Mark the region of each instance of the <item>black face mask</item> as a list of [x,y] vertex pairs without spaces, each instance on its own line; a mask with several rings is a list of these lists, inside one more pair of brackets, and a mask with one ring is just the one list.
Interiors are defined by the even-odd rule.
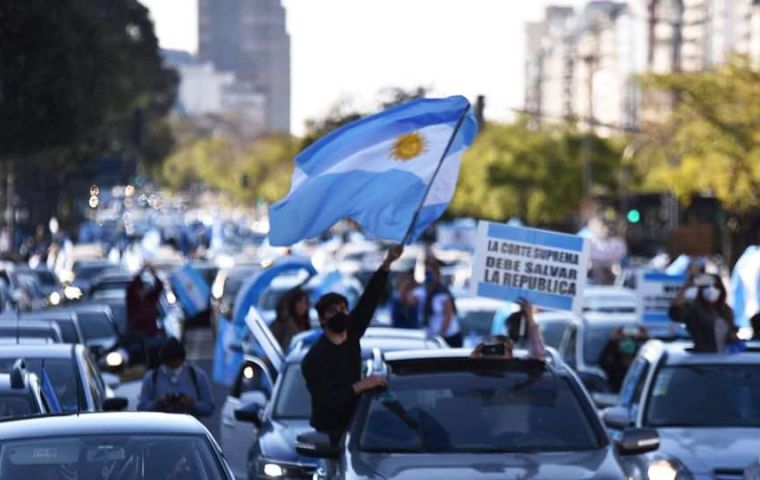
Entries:
[[347,330],[349,321],[349,316],[343,313],[337,313],[325,321],[327,329],[334,333],[340,334]]

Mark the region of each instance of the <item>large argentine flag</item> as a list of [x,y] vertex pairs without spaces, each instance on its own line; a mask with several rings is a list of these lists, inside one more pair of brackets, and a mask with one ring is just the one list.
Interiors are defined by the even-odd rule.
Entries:
[[[290,191],[285,198],[270,208],[270,241],[272,245],[284,246],[318,235],[342,219],[351,219],[379,238],[398,242],[414,240],[445,211],[454,194],[460,165],[461,154],[472,142],[478,130],[477,123],[469,103],[464,97],[456,96],[443,99],[422,99],[412,101],[347,125],[323,137],[295,157],[295,168]],[[411,227],[410,236],[404,238]]]

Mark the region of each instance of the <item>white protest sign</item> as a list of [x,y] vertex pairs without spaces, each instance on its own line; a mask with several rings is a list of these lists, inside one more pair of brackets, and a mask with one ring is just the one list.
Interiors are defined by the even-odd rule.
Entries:
[[638,298],[638,313],[640,318],[647,324],[671,322],[668,313],[669,307],[679,291],[685,283],[686,275],[672,275],[660,272],[639,272],[637,277],[636,290]]
[[569,310],[579,313],[582,307],[581,302],[589,265],[589,245],[587,239],[578,236],[530,228],[518,227],[482,221],[478,225],[475,254],[473,266],[472,289],[474,295],[513,301],[523,296],[537,307],[558,310]]

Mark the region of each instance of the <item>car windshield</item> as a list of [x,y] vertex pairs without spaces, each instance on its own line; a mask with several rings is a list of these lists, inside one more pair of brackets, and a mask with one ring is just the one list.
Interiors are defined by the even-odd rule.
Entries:
[[107,270],[114,267],[113,265],[99,264],[94,265],[87,265],[75,266],[74,270],[75,278],[79,280],[88,280],[92,279],[96,277]]
[[388,390],[372,396],[360,437],[361,449],[370,452],[468,452],[477,453],[559,451],[596,449],[603,445],[601,435],[592,423],[591,410],[585,411],[566,378],[556,376],[541,369],[529,372],[488,369],[482,372],[466,371],[458,372],[417,374],[391,378]]
[[67,320],[60,319],[55,321],[61,331],[63,343],[75,344],[80,342],[80,339],[74,323],[71,319]]
[[729,427],[760,427],[760,365],[724,365],[689,365],[666,367],[659,371],[655,380],[646,414],[646,425],[655,427],[672,426]]
[[586,312],[613,313],[636,313],[636,304],[627,297],[619,296],[594,296],[592,297],[587,297],[583,299],[583,311]]
[[308,419],[311,415],[311,409],[310,396],[301,372],[301,368],[300,364],[292,364],[287,369],[284,374],[275,407],[273,417],[283,419]]
[[227,480],[225,472],[207,440],[199,435],[155,435],[114,434],[110,435],[88,435],[29,439],[0,442],[0,480],[21,479],[52,479],[75,478],[93,480],[134,479],[145,480]]
[[[77,404],[79,400],[79,410],[86,410],[87,408],[84,398],[84,393],[81,383],[76,380],[75,373],[76,367],[71,358],[67,359],[53,359],[25,358],[26,365],[27,369],[41,377],[43,364],[45,371],[50,379],[61,407],[64,412],[74,412],[78,411]],[[6,373],[10,372],[17,358],[2,358],[0,361],[0,372]]]
[[77,314],[82,332],[86,340],[106,338],[115,337],[116,335],[112,325],[108,319],[107,314],[98,312],[78,312]]
[[567,329],[569,324],[564,322],[549,322],[539,324],[544,341],[547,346],[557,349],[559,347],[565,332]]
[[34,270],[33,272],[41,285],[46,286],[57,286],[57,282],[56,278],[52,272],[44,270]]
[[495,313],[493,310],[472,310],[464,312],[459,312],[460,322],[463,330],[467,333],[474,332],[480,336],[486,336],[490,334],[492,323]]
[[586,329],[584,343],[584,360],[587,365],[593,366],[598,365],[601,354],[615,329],[621,326],[617,324],[601,325],[594,325],[589,323]]
[[7,418],[16,417],[38,413],[38,408],[36,405],[32,396],[28,394],[22,395],[8,395],[0,396],[0,418]]

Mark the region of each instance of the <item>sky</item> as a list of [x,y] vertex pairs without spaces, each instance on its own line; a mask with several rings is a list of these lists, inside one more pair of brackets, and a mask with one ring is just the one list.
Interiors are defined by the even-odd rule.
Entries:
[[[486,95],[486,117],[495,120],[511,118],[513,108],[523,107],[524,24],[528,21],[541,19],[545,5],[557,3],[581,7],[586,0],[424,0],[282,0],[287,12],[287,28],[291,38],[291,67],[292,83],[291,130],[297,134],[302,133],[304,120],[325,115],[337,102],[347,102],[367,112],[375,108],[379,89],[390,87],[412,88],[420,85],[432,88],[432,96],[464,95],[474,101],[478,94]],[[161,47],[197,52],[197,0],[141,0],[150,9]]]

